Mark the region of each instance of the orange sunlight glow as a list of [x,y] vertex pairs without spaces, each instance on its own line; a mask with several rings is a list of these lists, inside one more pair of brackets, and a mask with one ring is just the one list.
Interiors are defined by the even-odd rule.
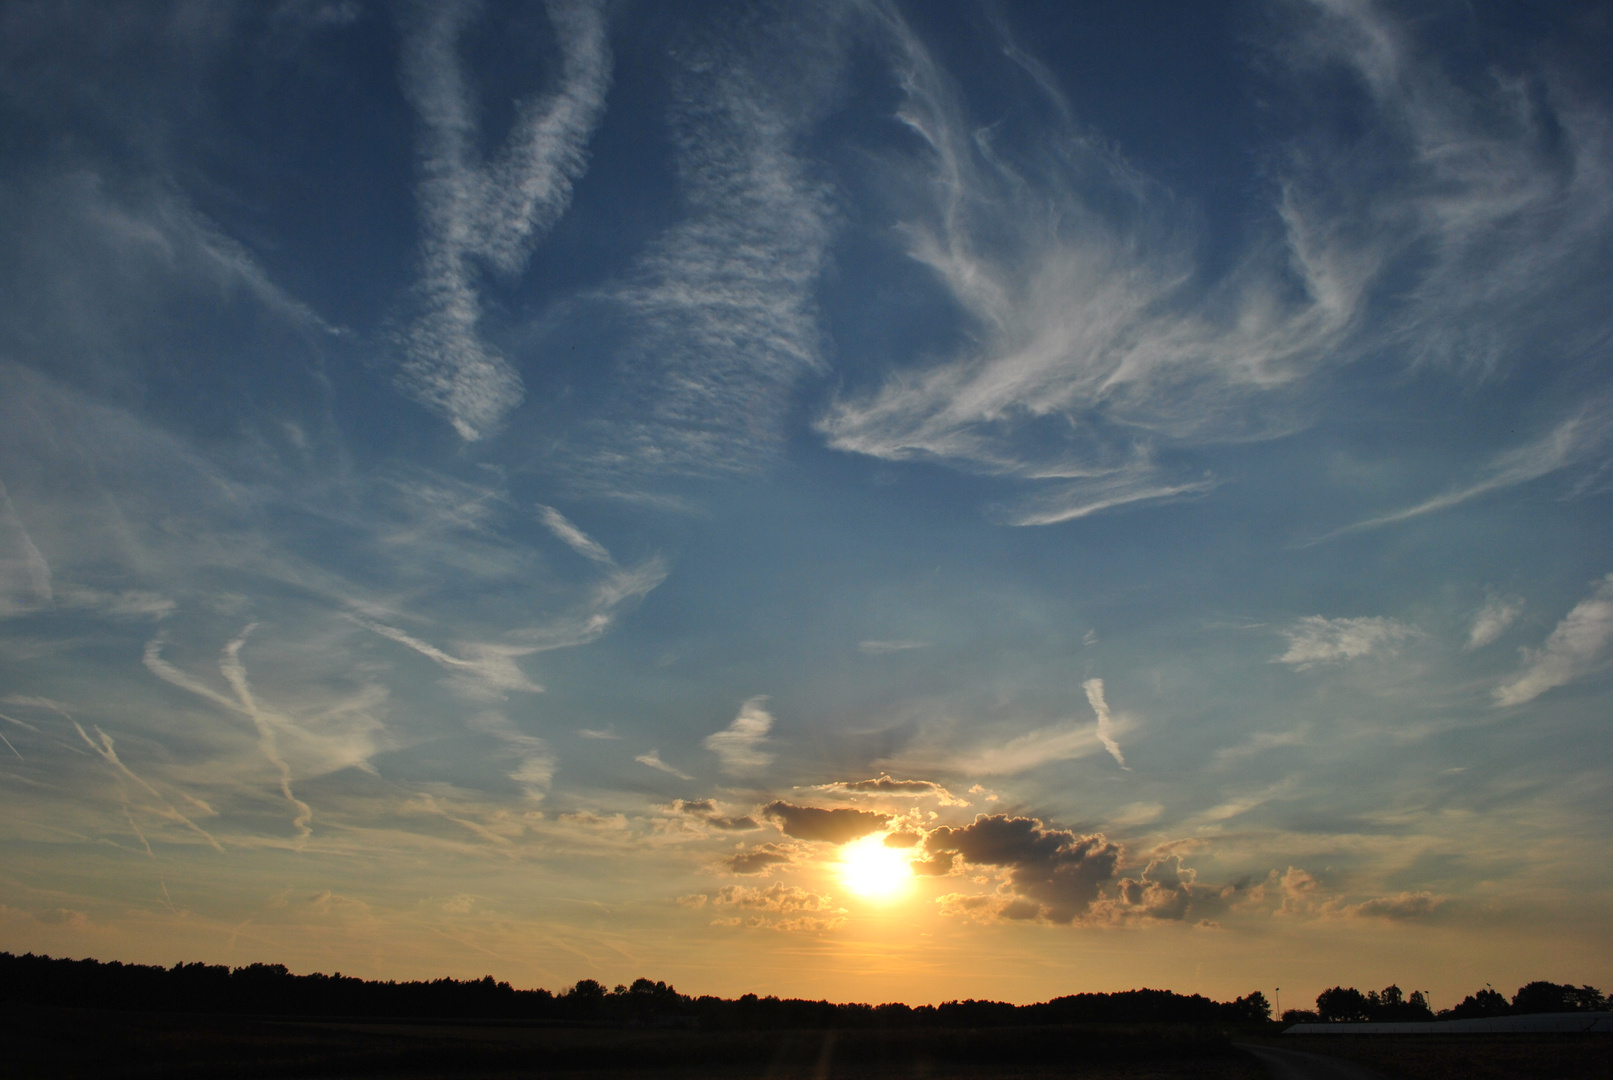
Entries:
[[911,851],[884,846],[884,834],[875,834],[847,844],[842,848],[840,878],[845,887],[854,893],[870,899],[891,900],[904,893],[913,879],[909,863]]

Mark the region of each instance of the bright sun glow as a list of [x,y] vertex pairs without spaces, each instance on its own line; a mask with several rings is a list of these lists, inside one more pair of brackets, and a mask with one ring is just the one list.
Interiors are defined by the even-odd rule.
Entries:
[[884,846],[884,834],[876,834],[845,845],[842,850],[840,876],[845,887],[856,894],[873,899],[892,899],[904,891],[913,879],[909,864],[911,851]]

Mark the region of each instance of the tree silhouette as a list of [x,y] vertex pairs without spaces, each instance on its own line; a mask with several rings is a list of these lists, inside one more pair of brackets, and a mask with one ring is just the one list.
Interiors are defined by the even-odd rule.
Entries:
[[1596,988],[1586,985],[1577,988],[1569,984],[1555,984],[1543,981],[1534,981],[1518,989],[1512,1000],[1512,1011],[1519,1014],[1538,1013],[1602,1011],[1608,1007],[1607,998]]

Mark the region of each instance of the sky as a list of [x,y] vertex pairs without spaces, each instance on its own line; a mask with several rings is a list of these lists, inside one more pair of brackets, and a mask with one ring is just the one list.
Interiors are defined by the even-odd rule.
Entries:
[[526,987],[663,978],[682,991],[917,1003],[1160,987],[1226,998],[1258,989],[1292,1008],[1334,984],[1426,990],[1439,1008],[1489,983],[1613,983],[1613,303],[1613,13],[1605,4],[1287,0],[1215,3],[457,3],[11,1],[0,14],[0,949],[151,963],[261,961],[372,978],[496,977]]

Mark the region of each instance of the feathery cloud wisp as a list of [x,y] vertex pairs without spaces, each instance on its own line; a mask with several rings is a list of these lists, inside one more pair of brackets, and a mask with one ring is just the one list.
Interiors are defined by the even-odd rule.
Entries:
[[0,481],[0,618],[34,611],[50,605],[53,597],[50,567],[26,530],[11,501],[4,484]]
[[1120,746],[1113,736],[1113,725],[1109,707],[1105,698],[1104,684],[1102,678],[1093,678],[1085,681],[1083,687],[1097,720],[1096,734],[1099,741],[1122,769],[1127,768]]
[[586,558],[599,563],[610,565],[614,562],[608,550],[581,530],[555,508],[540,504],[537,509],[544,524],[556,537]]
[[635,757],[634,761],[651,768],[671,775],[683,780],[690,780],[694,778],[662,760],[657,749],[652,749]]
[[449,420],[463,439],[473,441],[486,435],[524,396],[521,380],[513,366],[480,338],[479,266],[512,276],[522,269],[534,242],[557,221],[569,203],[573,184],[586,168],[585,145],[603,111],[611,64],[602,6],[589,0],[555,0],[548,7],[562,55],[561,87],[548,101],[523,101],[503,151],[491,162],[474,161],[477,127],[471,91],[456,52],[457,36],[478,10],[467,2],[423,5],[413,15],[403,55],[404,86],[421,119],[419,204],[425,231],[421,245],[421,274],[416,290],[423,313],[400,335],[404,358],[399,381],[406,391]]
[[1476,614],[1469,630],[1465,651],[1480,649],[1494,642],[1511,626],[1523,609],[1522,600],[1491,596]]
[[757,7],[728,37],[683,42],[669,110],[681,189],[690,216],[655,241],[625,281],[601,294],[630,333],[617,402],[585,467],[612,484],[654,472],[704,476],[750,472],[774,458],[783,444],[790,394],[803,377],[826,368],[815,286],[829,259],[832,215],[830,191],[813,177],[798,147],[830,102],[843,51],[842,26],[850,6],[818,5],[808,17],[787,6]]
[[744,702],[738,714],[727,728],[707,736],[702,745],[718,756],[722,771],[732,774],[745,774],[758,772],[768,767],[774,759],[774,755],[762,748],[773,725],[773,717],[764,709],[767,695],[759,695]]
[[1354,660],[1391,650],[1396,644],[1416,635],[1418,630],[1398,620],[1386,617],[1328,618],[1316,615],[1303,617],[1281,633],[1288,639],[1288,649],[1273,660],[1303,670],[1316,665]]
[[1536,480],[1584,461],[1602,449],[1613,435],[1613,409],[1604,402],[1596,402],[1554,426],[1548,434],[1534,442],[1501,454],[1493,460],[1479,479],[1402,510],[1362,520],[1318,538],[1317,543],[1349,533],[1379,528],[1445,510],[1493,492]]
[[[927,174],[911,183],[922,212],[902,225],[909,255],[927,269],[977,329],[965,354],[918,372],[898,372],[874,392],[842,396],[817,422],[831,447],[892,460],[937,460],[976,472],[1058,483],[1001,512],[1013,524],[1054,524],[1123,505],[1183,497],[1209,490],[1213,479],[1174,475],[1156,463],[1155,447],[1248,439],[1290,430],[1294,422],[1277,392],[1322,363],[1323,345],[1338,341],[1353,313],[1355,289],[1324,289],[1319,281],[1334,269],[1326,253],[1307,248],[1296,226],[1289,237],[1292,264],[1242,270],[1203,295],[1195,291],[1189,242],[1171,220],[1169,195],[1075,125],[1072,110],[1046,75],[1032,80],[1046,100],[1041,110],[1058,135],[1016,140],[1013,132],[972,125],[947,76],[897,14],[885,12],[896,71],[906,98],[898,114],[928,152]],[[1311,295],[1298,303],[1283,298],[1296,275]]]
[[1593,669],[1601,659],[1613,637],[1613,573],[1600,580],[1588,596],[1577,604],[1554,629],[1541,650],[1524,650],[1529,665],[1523,673],[1494,692],[1497,706],[1511,706],[1525,703],[1556,687],[1563,686]]

